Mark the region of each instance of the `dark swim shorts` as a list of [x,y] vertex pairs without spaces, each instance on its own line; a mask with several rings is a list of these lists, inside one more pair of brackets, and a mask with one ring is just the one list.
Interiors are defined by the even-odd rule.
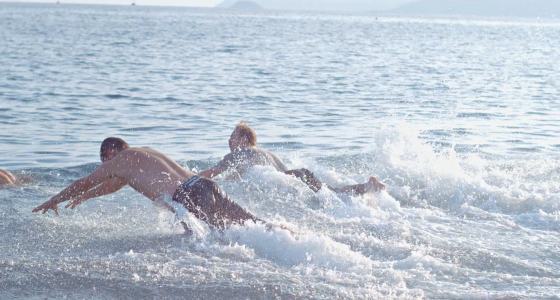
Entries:
[[256,223],[257,221],[264,222],[252,215],[235,203],[221,190],[216,182],[199,176],[195,176],[180,186],[174,193],[172,200],[181,203],[190,213],[194,214],[197,218],[206,222],[213,229],[223,230],[231,223],[243,225],[245,221],[250,220]]

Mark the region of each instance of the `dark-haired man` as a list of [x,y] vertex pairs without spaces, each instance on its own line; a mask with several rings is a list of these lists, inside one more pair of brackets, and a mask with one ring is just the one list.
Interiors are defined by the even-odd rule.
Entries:
[[[248,221],[265,223],[236,204],[211,180],[200,177],[182,167],[166,155],[150,148],[131,148],[122,140],[115,138],[110,138],[105,147],[103,142],[101,149],[101,157],[104,162],[96,170],[86,177],[77,180],[61,192],[33,210],[35,212],[53,210],[58,214],[57,204],[73,199],[77,199],[76,204],[70,203],[74,207],[90,196],[95,197],[112,193],[127,185],[153,201],[161,202],[165,197],[172,197],[172,201],[180,203],[190,212],[214,229],[222,230],[231,224],[243,224]],[[118,152],[114,149],[123,149]]]
[[124,150],[130,148],[129,144],[123,140],[119,138],[113,137],[109,137],[104,140],[101,145],[100,150],[100,158],[103,163],[111,159],[119,153]]
[[[253,129],[246,123],[239,123],[231,134],[229,141],[229,147],[231,152],[224,157],[217,165],[207,170],[200,172],[199,175],[208,178],[212,178],[230,169],[236,170],[228,179],[238,178],[247,172],[248,169],[256,165],[269,165],[274,167],[277,171],[297,177],[305,183],[315,192],[319,191],[323,185],[315,176],[312,172],[305,168],[293,170],[289,170],[279,157],[257,146],[257,136]],[[371,177],[368,182],[362,184],[346,186],[342,188],[334,188],[327,186],[330,190],[344,193],[349,192],[361,195],[373,191],[377,191],[385,189],[385,185],[377,180],[375,177]]]
[[[126,186],[127,182],[123,179],[118,177],[114,177],[106,181],[94,188],[73,199],[65,208],[71,207],[73,209],[78,205],[90,199],[114,193]],[[102,143],[100,149],[100,158],[102,163],[109,161],[122,151],[130,148],[129,144],[120,138],[112,137],[108,137]]]

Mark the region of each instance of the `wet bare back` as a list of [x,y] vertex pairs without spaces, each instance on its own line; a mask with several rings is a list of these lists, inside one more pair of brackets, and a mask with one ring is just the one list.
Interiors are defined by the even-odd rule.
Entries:
[[232,167],[241,175],[247,172],[248,169],[256,165],[271,165],[277,170],[282,172],[287,171],[287,168],[282,161],[273,154],[263,149],[256,147],[249,148],[245,148],[236,150],[226,155],[222,161],[218,164],[218,168],[225,169]]
[[[111,160],[104,163],[87,178],[93,177],[93,179],[103,181],[113,177],[118,177],[124,179],[129,186],[150,199],[154,201],[159,198],[164,194],[172,195],[181,184],[194,176],[194,173],[187,171],[166,155],[150,148],[130,148],[122,151]],[[97,179],[98,177],[103,179]]]

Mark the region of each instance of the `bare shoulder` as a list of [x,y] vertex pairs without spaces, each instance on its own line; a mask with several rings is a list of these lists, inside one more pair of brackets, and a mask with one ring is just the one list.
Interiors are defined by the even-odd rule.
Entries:
[[123,167],[130,167],[136,164],[139,160],[148,155],[144,148],[129,148],[120,152],[112,159],[101,164],[100,169],[111,172],[111,171],[115,171],[123,169]]
[[273,163],[278,171],[280,171],[284,172],[288,170],[287,166],[285,164],[278,156],[271,152],[266,150],[262,150],[265,151],[268,156],[272,159]]
[[128,148],[120,152],[119,154],[138,154],[151,153],[155,152],[155,150],[151,148],[147,147],[130,147],[132,148]]
[[275,154],[267,150],[261,149],[263,151],[267,154],[276,159],[279,159]]
[[163,154],[151,148],[145,147],[135,147],[133,148],[129,148],[122,151],[117,155],[116,155],[114,159],[127,159],[133,157],[150,156],[148,155],[155,156],[164,156]]
[[233,161],[237,153],[235,152],[231,152],[227,154],[222,158],[222,161]]
[[133,150],[136,155],[140,154],[144,154],[154,156],[166,158],[168,158],[168,156],[161,152],[149,147],[142,147],[138,148],[131,148],[127,149],[128,151]]
[[271,158],[271,159],[276,160],[280,160],[275,154],[267,150],[260,148],[258,148],[258,152],[259,150],[260,152],[265,154]]

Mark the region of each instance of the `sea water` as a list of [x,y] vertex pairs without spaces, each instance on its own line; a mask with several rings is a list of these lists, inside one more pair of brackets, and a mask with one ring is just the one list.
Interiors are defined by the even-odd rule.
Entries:
[[[560,21],[537,19],[408,16],[265,11],[249,12],[212,9],[0,3],[0,166],[29,181],[22,185],[0,188],[0,299],[560,299],[560,90]],[[61,215],[31,213],[32,209],[99,166],[99,144],[105,137],[118,136],[135,146],[150,146],[167,154],[194,173],[210,167],[228,152],[227,139],[238,121],[247,121],[258,132],[258,144],[280,156],[292,168],[307,167],[331,187],[360,183],[374,175],[387,185],[387,191],[356,197],[323,190],[316,194],[299,181],[266,167],[253,167],[241,181],[216,180],[233,200],[257,216],[295,231],[295,235],[257,225],[230,228],[219,234],[187,214],[175,216],[128,188],[98,199],[92,199],[72,210],[61,208]],[[194,233],[184,234],[179,218],[191,223]]]

